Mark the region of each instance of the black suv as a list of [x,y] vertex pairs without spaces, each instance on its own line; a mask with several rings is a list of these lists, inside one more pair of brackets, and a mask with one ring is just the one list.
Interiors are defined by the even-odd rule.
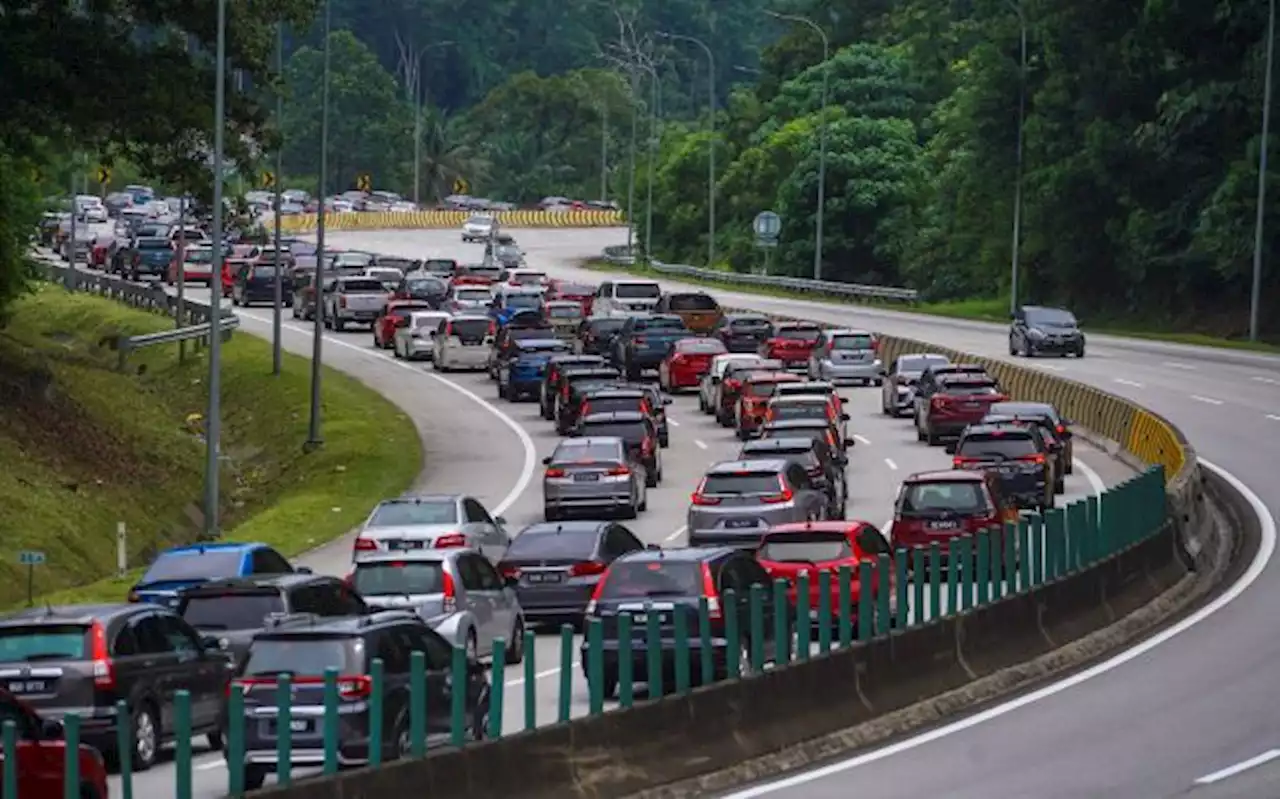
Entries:
[[988,409],[988,416],[1008,416],[1018,420],[1032,421],[1044,429],[1050,442],[1050,449],[1056,452],[1059,468],[1059,476],[1073,474],[1074,449],[1071,422],[1062,416],[1052,404],[1041,402],[1017,401],[1008,401],[994,404]]
[[555,419],[557,397],[560,392],[560,380],[566,372],[572,369],[605,366],[604,356],[594,355],[569,355],[552,355],[545,370],[539,396],[541,416],[550,422]]
[[656,428],[660,446],[664,448],[669,447],[669,427],[665,408],[672,403],[672,398],[663,395],[660,388],[653,384],[633,383],[619,383],[593,388],[581,395],[577,414],[605,412],[610,411],[643,411],[651,417]]
[[609,411],[597,413],[593,411],[579,418],[572,435],[579,437],[619,437],[628,449],[645,468],[646,486],[655,488],[663,479],[663,469],[657,430],[652,419],[648,414],[637,411]]
[[564,372],[558,382],[559,390],[557,394],[554,415],[557,434],[568,436],[577,424],[581,396],[587,392],[607,385],[620,383],[621,376],[618,370],[610,367],[584,367],[570,369]]
[[847,498],[846,469],[848,458],[844,451],[834,448],[822,437],[790,437],[780,437],[746,442],[736,460],[776,460],[780,458],[801,464],[809,474],[813,485],[826,493],[828,500],[828,519],[845,519]]
[[[294,686],[289,731],[292,741],[292,764],[305,767],[324,764],[324,672],[331,667],[339,670],[339,702],[338,761],[344,769],[369,763],[370,711],[372,700],[371,661],[381,658],[384,676],[382,748],[383,760],[397,759],[411,753],[410,708],[413,701],[425,706],[428,745],[440,745],[450,740],[453,647],[412,611],[390,610],[363,616],[321,619],[291,619],[258,634],[250,646],[248,657],[234,680],[244,688],[244,789],[257,790],[277,765],[278,676],[289,673]],[[487,733],[490,693],[486,666],[469,659],[466,689],[467,736],[478,741]],[[411,697],[411,652],[424,651],[426,666],[425,696]]]
[[1013,313],[1009,334],[1009,354],[1030,357],[1042,354],[1054,354],[1064,357],[1071,354],[1083,359],[1085,352],[1085,337],[1072,313],[1062,309],[1038,306],[1022,306]]
[[220,647],[229,652],[239,661],[246,655],[253,637],[274,619],[295,614],[311,614],[322,617],[362,615],[371,612],[364,601],[352,588],[336,577],[307,574],[280,574],[216,580],[184,591],[175,610],[201,634],[218,640]]
[[987,471],[997,479],[1001,493],[1012,500],[1017,507],[1037,510],[1043,512],[1053,507],[1056,481],[1056,465],[1045,448],[1044,440],[1040,432],[1029,424],[971,424],[963,432],[956,447],[953,465],[957,469]]
[[[175,737],[173,694],[180,688],[191,692],[191,734],[208,736],[212,748],[221,746],[220,707],[234,665],[215,641],[205,640],[175,612],[151,603],[125,604],[53,606],[29,609],[0,618],[0,685],[46,717],[57,718],[71,712],[81,716],[81,740],[99,750],[110,761],[118,760],[118,725],[123,721],[131,726],[133,740],[132,767],[136,770],[150,769],[162,745]],[[117,717],[116,702],[125,699],[131,718],[123,720]]]
[[[726,676],[727,648],[736,647],[743,675],[751,672],[750,588],[755,584],[763,585],[767,595],[770,585],[769,575],[749,550],[729,547],[632,551],[613,562],[600,582],[586,610],[586,619],[602,620],[603,693],[607,698],[616,692],[619,681],[619,617],[631,616],[631,653],[633,682],[649,684],[647,648],[648,613],[657,615],[662,650],[663,684],[670,685],[675,669],[674,613],[685,614],[693,682],[701,678],[699,599],[706,598],[710,611],[712,653],[718,680]],[[766,661],[777,661],[778,645],[789,647],[789,640],[776,642],[772,601],[763,602],[764,630],[763,650]],[[722,607],[725,591],[734,590],[738,622],[738,640],[727,641]],[[590,658],[585,638],[581,649],[581,666],[590,681]]]

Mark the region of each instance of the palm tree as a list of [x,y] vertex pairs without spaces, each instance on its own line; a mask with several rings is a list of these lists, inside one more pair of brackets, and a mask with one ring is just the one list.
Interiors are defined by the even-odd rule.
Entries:
[[438,109],[424,108],[421,128],[423,136],[420,151],[423,186],[427,196],[433,196],[438,200],[452,193],[455,182],[461,179],[473,185],[487,181],[492,167],[463,125],[461,118],[451,116]]

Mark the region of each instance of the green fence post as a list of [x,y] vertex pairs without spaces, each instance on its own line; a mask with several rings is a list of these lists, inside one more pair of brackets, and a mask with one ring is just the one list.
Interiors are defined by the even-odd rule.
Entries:
[[[536,633],[532,630],[524,630],[524,679],[523,683],[524,705],[524,726],[526,730],[531,730],[537,727],[537,713],[536,709],[537,689],[537,670],[535,654],[536,644]],[[628,636],[627,643],[631,641]]]
[[953,538],[948,543],[947,564],[947,599],[945,615],[950,616],[958,612],[960,605],[960,576],[961,572],[960,545],[960,538]]
[[884,552],[877,556],[876,569],[876,608],[875,635],[886,635],[892,630],[893,615],[890,601],[893,593],[891,557]]
[[628,613],[620,613],[617,618],[618,630],[618,689],[619,705],[624,708],[632,707],[634,700],[634,671],[633,648],[633,617]]
[[908,626],[907,618],[911,585],[908,576],[908,561],[910,557],[910,551],[905,548],[898,548],[893,559],[894,577],[894,587],[896,591],[896,601],[894,612],[893,626],[898,629],[904,629]]
[[[243,793],[244,746],[243,741],[244,720],[243,707],[243,687],[233,681],[229,689],[227,739],[229,794],[237,797]],[[121,799],[133,799],[132,779],[133,775],[132,759],[134,748],[132,733],[131,715],[126,700],[120,699],[115,704],[117,722],[116,741],[121,788]]]
[[[370,689],[369,754],[369,765],[376,767],[382,765],[383,755],[385,718],[383,704],[385,693],[385,664],[381,658],[374,658],[370,665]],[[409,700],[412,705],[422,701],[422,696],[410,694]]]
[[975,606],[984,606],[990,602],[990,586],[991,572],[990,568],[991,550],[991,542],[989,533],[984,530],[977,535],[976,540],[975,584],[976,592]]
[[664,695],[663,666],[663,653],[659,621],[659,615],[655,613],[651,603],[646,603],[645,607],[646,623],[646,683],[649,699],[660,698]]
[[1025,552],[1021,547],[1018,524],[1011,522],[1006,522],[1003,527],[1003,535],[1002,542],[1004,566],[1003,571],[1003,577],[1005,584],[1002,596],[1017,594],[1017,577],[1019,558],[1025,558]]
[[[190,741],[191,737],[190,694],[185,690],[178,690],[174,697],[175,702],[176,730],[179,736],[177,754],[175,765],[176,799],[192,799],[192,771]],[[79,757],[66,756],[64,760],[64,799],[80,799],[80,778]],[[72,712],[63,717],[64,733],[64,753],[79,752],[81,737],[81,720],[79,714]],[[182,732],[185,732],[185,761],[182,756]]]
[[467,707],[467,688],[469,681],[469,664],[466,648],[454,645],[451,661],[451,704],[450,708],[451,746],[461,747],[466,743],[467,727],[466,711]]
[[1134,477],[1127,480],[1122,484],[1122,494],[1124,498],[1123,506],[1124,510],[1124,523],[1125,543],[1126,547],[1132,545],[1139,538],[1139,508],[1140,498],[1137,493],[1138,483],[1138,478]]
[[587,671],[588,675],[589,711],[592,716],[603,712],[604,693],[603,642],[602,620],[596,617],[587,619]]
[[563,722],[570,720],[571,710],[573,667],[573,645],[574,629],[572,625],[566,623],[561,626],[560,646],[558,714],[558,721]]
[[831,602],[832,576],[829,569],[821,569],[818,574],[818,650],[820,654],[825,655],[829,653],[831,649],[832,614],[831,609]]
[[930,543],[929,554],[930,607],[927,621],[931,622],[942,616],[942,582],[941,578],[942,568],[942,556],[940,544],[936,541]]
[[918,626],[923,623],[925,611],[925,582],[928,577],[925,567],[924,552],[923,547],[913,547],[911,551],[912,561],[911,569],[913,588],[913,603],[911,619],[911,626]]
[[1032,566],[1031,587],[1035,588],[1044,584],[1047,573],[1046,529],[1044,515],[1037,513],[1032,513],[1029,518],[1028,522],[1030,526],[1030,547],[1032,551],[1031,568]]
[[[701,684],[711,684],[715,678],[714,662],[712,650],[712,640],[710,610],[708,599],[704,597],[699,597],[699,628]],[[728,627],[728,613],[729,597],[725,596],[722,600],[725,604],[720,611],[725,620],[726,631]],[[735,630],[736,628],[736,606],[733,610],[735,616]],[[737,639],[727,639],[732,641]]]
[[490,670],[490,698],[487,735],[489,739],[499,739],[502,735],[505,685],[506,645],[505,637],[500,636],[494,637]]
[[869,641],[874,636],[874,627],[875,595],[873,589],[873,567],[871,561],[863,561],[858,564],[859,571],[858,600],[857,606],[858,614],[858,641]]
[[997,529],[988,534],[991,541],[990,562],[990,576],[989,581],[991,601],[998,601],[1004,596],[1004,552],[1011,545],[1011,541],[1005,537],[1004,529]]
[[[722,610],[726,643],[725,662],[726,679],[735,679],[741,676],[743,664],[742,659],[741,632],[739,626],[737,591],[728,588],[723,595],[723,606]],[[703,683],[708,684],[714,680],[714,671],[708,671],[710,648],[709,629],[701,644],[703,648]]]
[[292,756],[292,703],[293,685],[292,676],[286,673],[279,676],[277,683],[277,714],[276,719],[277,741],[277,783],[282,786],[291,786]]
[[[175,738],[174,743],[175,799],[191,799],[193,787],[191,696],[187,689],[178,689],[173,696],[174,730]],[[78,799],[80,795],[78,773],[73,777],[71,762],[79,759],[67,756],[66,796],[70,799]],[[79,735],[72,737],[69,733],[71,724],[67,724],[66,752],[76,752],[79,748]],[[63,721],[68,723],[74,717],[78,722],[78,716],[72,714]]]
[[0,784],[0,796],[18,798],[17,781],[17,764],[18,760],[17,747],[17,731],[16,722],[10,718],[3,722],[3,780]]
[[1016,525],[1016,560],[1017,580],[1016,591],[1020,593],[1029,590],[1031,583],[1031,568],[1033,557],[1031,546],[1030,524],[1028,519],[1020,515]]
[[1044,516],[1046,535],[1046,551],[1047,555],[1046,576],[1048,580],[1055,580],[1059,578],[1065,573],[1064,562],[1065,545],[1064,520],[1061,510],[1057,508],[1046,509]]
[[1071,503],[1072,517],[1070,522],[1073,551],[1073,561],[1076,571],[1085,568],[1088,562],[1089,535],[1088,516],[1088,504],[1082,499]]
[[410,742],[412,755],[416,758],[425,757],[427,749],[427,705],[428,695],[427,690],[425,653],[421,651],[412,651],[410,657],[410,695],[412,699],[410,707]]
[[972,536],[967,534],[959,538],[959,557],[961,598],[959,610],[966,611],[973,607],[974,591],[974,545]]
[[810,590],[810,578],[806,571],[797,576],[795,612],[796,640],[796,651],[795,656],[798,661],[808,661],[811,647]]
[[675,692],[679,695],[686,695],[690,689],[691,655],[689,641],[688,619],[682,607],[676,607],[673,612],[673,625],[675,666]]
[[764,617],[765,597],[765,586],[760,583],[752,583],[749,592],[749,608],[751,639],[751,669],[753,674],[759,674],[763,670],[765,659],[765,621]]
[[773,605],[775,652],[774,662],[780,665],[790,663],[792,659],[790,628],[790,615],[788,611],[788,582],[784,579],[779,578],[773,582]]
[[323,772],[327,775],[337,774],[338,769],[338,751],[339,727],[338,704],[339,700],[338,683],[338,669],[331,667],[325,669],[323,695],[323,743],[324,751]]
[[838,639],[840,648],[847,648],[851,645],[853,638],[853,619],[852,615],[853,603],[852,585],[853,581],[853,569],[848,565],[841,565],[838,572],[838,599],[839,605],[837,609],[838,619]]
[[1091,494],[1085,498],[1085,512],[1087,535],[1087,542],[1085,554],[1086,563],[1091,565],[1097,562],[1100,556],[1099,536],[1100,532],[1099,515],[1099,499],[1097,494]]

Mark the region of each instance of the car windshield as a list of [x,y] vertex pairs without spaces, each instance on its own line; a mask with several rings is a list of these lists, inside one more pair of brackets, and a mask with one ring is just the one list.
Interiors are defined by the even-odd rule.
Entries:
[[243,672],[244,676],[274,676],[285,674],[313,677],[321,676],[329,669],[334,669],[340,674],[349,674],[363,669],[362,657],[363,643],[359,638],[343,636],[312,636],[290,635],[276,638],[257,637],[253,642]]
[[1027,310],[1026,315],[1026,320],[1029,325],[1044,325],[1073,327],[1077,325],[1077,321],[1073,314],[1064,310],[1042,308],[1034,310]]
[[195,549],[187,552],[162,554],[147,571],[140,582],[144,584],[168,581],[182,581],[198,579],[210,579],[239,576],[245,555],[244,551],[211,550],[201,553]]
[[211,249],[188,249],[184,256],[184,261],[192,263],[211,263],[213,254]]
[[595,528],[586,530],[527,530],[516,536],[504,556],[509,559],[589,559],[595,551],[598,532]]
[[575,305],[563,305],[561,306],[552,306],[547,309],[548,314],[551,318],[560,319],[579,319],[584,315],[581,306]]
[[873,347],[873,338],[868,334],[851,334],[849,335],[838,335],[833,338],[831,346],[832,350],[853,351],[860,351],[871,350]]
[[417,278],[419,279],[406,280],[406,290],[413,293],[434,294],[444,294],[447,290],[446,284],[442,280]]
[[941,356],[907,356],[900,359],[898,367],[900,373],[917,374],[923,373],[929,367],[949,362]]
[[455,524],[458,520],[457,504],[453,499],[443,500],[434,500],[387,502],[379,504],[366,525],[370,527],[393,527],[398,526]]
[[194,627],[209,630],[244,630],[261,628],[265,625],[267,615],[285,612],[284,604],[279,593],[273,591],[269,593],[229,593],[213,595],[202,594],[186,598],[178,609],[185,620]]
[[486,226],[491,225],[493,221],[492,217],[485,215],[473,215],[467,220],[467,224]]
[[984,485],[975,481],[948,480],[939,482],[923,482],[910,484],[905,487],[899,500],[898,507],[899,513],[904,516],[944,513],[967,514],[984,513],[988,509]]
[[715,300],[708,295],[699,293],[690,293],[688,294],[671,294],[668,299],[668,306],[672,312],[689,312],[716,311],[719,307]]
[[1029,434],[1007,431],[989,433],[981,433],[964,436],[956,450],[957,456],[964,458],[993,459],[998,460],[1026,458],[1032,457],[1040,453],[1035,441]]
[[620,299],[658,299],[661,295],[661,288],[655,283],[619,283],[614,286],[614,296]]
[[768,537],[758,553],[758,557],[764,560],[783,563],[789,562],[812,563],[840,560],[851,557],[854,553],[851,545],[846,536],[840,533],[820,534],[811,533],[794,537],[780,534]]
[[362,596],[377,596],[415,594],[435,594],[444,592],[444,569],[442,563],[433,561],[393,561],[389,562],[370,562],[358,564],[353,573],[353,586]]
[[770,414],[773,420],[782,421],[805,419],[826,419],[828,408],[825,404],[812,402],[781,402],[773,405],[770,409]]
[[533,309],[537,309],[542,307],[544,301],[542,297],[538,295],[528,294],[508,294],[505,299],[505,303],[508,308]]
[[344,293],[386,293],[386,287],[380,280],[374,279],[368,279],[364,280],[347,280],[342,282],[338,288],[339,292]]
[[720,473],[707,475],[701,489],[701,494],[712,495],[747,495],[776,494],[780,492],[780,483],[778,474],[773,472],[739,472],[735,473]]
[[620,438],[629,443],[636,443],[644,439],[647,431],[643,422],[594,422],[588,421],[581,425],[580,434],[586,436],[603,436]]
[[475,289],[473,290],[458,290],[455,294],[455,299],[465,302],[489,302],[492,298],[492,294],[486,289]]
[[86,626],[53,624],[49,625],[6,627],[0,629],[0,662],[10,663],[50,659],[80,660],[86,657]]
[[612,564],[600,590],[600,598],[615,600],[664,596],[702,596],[702,571],[700,563],[680,560],[664,561],[623,561]]
[[943,384],[942,389],[945,394],[963,396],[975,396],[994,395],[998,393],[998,388],[993,382],[948,382]]
[[785,327],[777,330],[774,334],[775,338],[787,340],[801,340],[803,341],[816,340],[820,333],[820,329],[816,327]]

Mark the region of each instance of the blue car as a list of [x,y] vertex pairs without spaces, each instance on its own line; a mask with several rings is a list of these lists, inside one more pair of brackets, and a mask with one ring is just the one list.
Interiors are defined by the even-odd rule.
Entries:
[[503,287],[496,295],[491,306],[489,313],[499,327],[504,327],[513,321],[517,316],[536,313],[539,318],[543,317],[545,305],[545,298],[541,289],[515,288]]
[[526,398],[536,398],[540,396],[542,384],[549,361],[553,355],[572,353],[572,349],[568,342],[557,338],[544,339],[535,338],[514,341],[512,354],[498,370],[498,392],[500,397],[514,402]]
[[309,569],[293,567],[287,559],[271,547],[261,543],[210,542],[171,548],[160,554],[128,595],[129,602],[148,602],[171,607],[176,606],[183,590],[214,580],[266,574],[309,573]]

